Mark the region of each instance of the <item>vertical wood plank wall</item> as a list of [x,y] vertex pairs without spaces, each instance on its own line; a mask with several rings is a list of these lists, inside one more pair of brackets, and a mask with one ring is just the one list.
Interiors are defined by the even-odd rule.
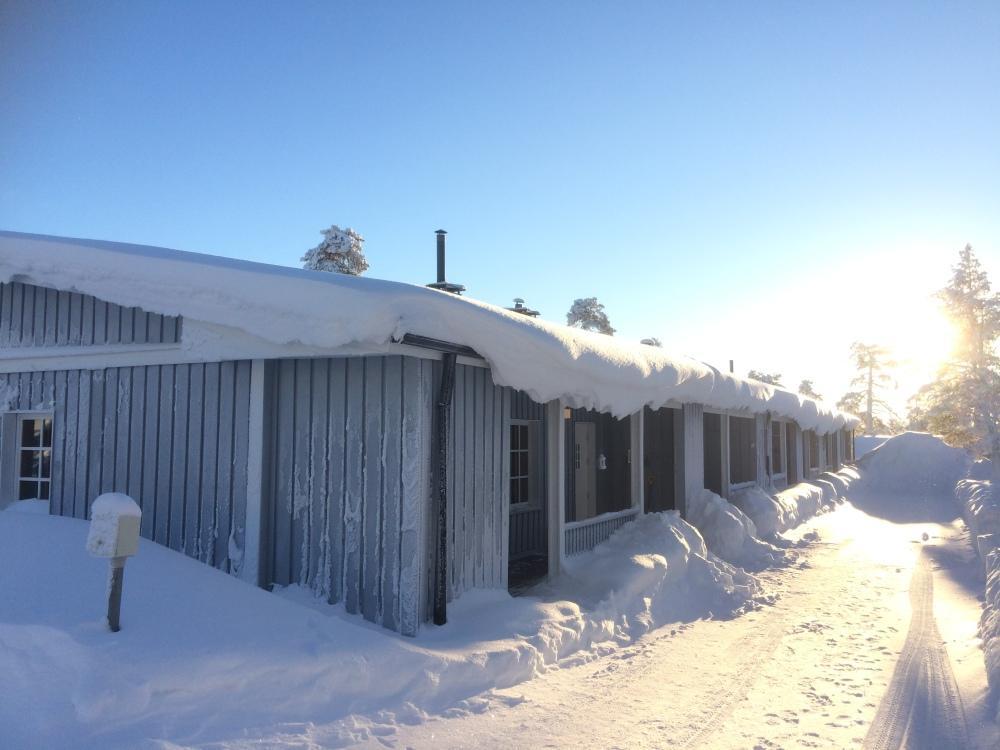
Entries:
[[171,343],[180,342],[181,327],[179,318],[147,312],[137,307],[125,307],[100,300],[92,296],[56,290],[23,283],[0,283],[0,346],[27,347],[78,345]]
[[91,502],[102,492],[118,491],[129,494],[142,506],[141,535],[221,569],[238,573],[244,533],[249,419],[250,361],[0,374],[0,390],[13,395],[9,410],[53,412],[53,453],[50,513],[87,519]]
[[509,509],[509,432],[511,405],[511,389],[495,386],[488,368],[458,365],[451,414],[451,442],[448,453],[448,474],[449,598],[454,599],[471,588],[506,588],[508,567]]
[[267,363],[272,431],[265,441],[271,465],[264,536],[265,582],[282,585],[301,584],[332,603],[342,601],[349,612],[362,614],[367,620],[407,634],[415,634],[422,618],[420,595],[426,519],[430,503],[430,451],[433,384],[432,361],[400,356],[372,356],[368,357],[275,360]]

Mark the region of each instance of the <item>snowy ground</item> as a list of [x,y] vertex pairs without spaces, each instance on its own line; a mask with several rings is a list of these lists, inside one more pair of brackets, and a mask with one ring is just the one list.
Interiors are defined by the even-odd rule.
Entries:
[[[763,574],[764,583],[780,596],[775,604],[730,621],[698,621],[656,631],[630,647],[589,663],[555,670],[526,684],[486,695],[478,713],[457,718],[437,718],[367,743],[371,746],[457,748],[462,747],[793,748],[908,747],[940,750],[953,747],[997,748],[1000,735],[988,716],[986,682],[976,631],[979,587],[966,533],[947,498],[920,501],[883,495],[847,505],[800,528],[801,533],[817,532],[820,538],[801,551],[797,565]],[[907,669],[895,674],[900,655],[935,664],[925,672]],[[920,590],[916,606],[923,619],[915,629],[911,624],[910,588],[916,579]],[[933,593],[921,574],[929,570]],[[943,739],[937,728],[951,729]]]
[[[453,606],[451,623],[409,640],[364,623],[293,588],[275,597],[146,540],[127,567],[121,633],[110,635],[102,620],[108,562],[86,555],[87,523],[44,515],[44,502],[22,503],[0,516],[0,748],[159,748],[297,748],[367,747],[891,748],[1000,748],[977,634],[983,581],[951,488],[968,467],[965,457],[928,436],[909,434],[894,439],[864,460],[866,475],[847,490],[851,501],[771,540],[746,548],[752,521],[714,496],[702,498],[700,522],[729,554],[771,566],[751,576],[712,555],[694,529],[672,513],[643,516],[594,551],[575,558],[571,572],[528,597],[512,598],[501,592],[471,592]],[[803,489],[782,499],[788,518],[809,515],[819,503]],[[769,517],[751,497],[744,504],[763,524]]]

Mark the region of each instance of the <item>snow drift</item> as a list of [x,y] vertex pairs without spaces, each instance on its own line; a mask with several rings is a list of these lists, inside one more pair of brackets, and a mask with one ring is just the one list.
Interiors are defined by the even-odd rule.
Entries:
[[[994,691],[1000,694],[1000,498],[995,495],[991,481],[970,478],[959,481],[955,489],[955,495],[962,508],[963,516],[969,528],[974,547],[982,564],[986,583],[982,617],[980,623],[980,636],[982,640],[987,677]],[[974,476],[989,475],[992,469],[988,461],[980,461],[969,473]],[[1000,722],[1000,701],[997,707],[997,718]]]
[[896,493],[907,493],[927,495],[951,495],[957,483],[965,474],[971,462],[965,451],[949,446],[940,439],[927,433],[906,432],[891,438],[858,460],[857,464],[863,475],[865,488]]
[[447,710],[488,689],[508,687],[531,677],[564,658],[586,659],[632,640],[667,621],[710,614],[725,616],[750,604],[760,590],[754,578],[711,555],[697,531],[673,513],[651,514],[629,524],[593,551],[572,558],[570,570],[542,597],[512,597],[501,591],[470,591],[450,607],[451,624],[424,630],[413,640],[367,624],[295,587],[275,596],[144,539],[128,566],[122,610],[122,632],[112,635],[103,623],[107,564],[86,555],[87,522],[32,513],[2,512],[0,518],[0,686],[0,747],[132,748],[150,746],[189,747],[239,740],[270,746],[290,722],[322,727],[325,745],[347,744],[371,738],[379,726],[422,721],[426,713]]
[[657,409],[669,401],[772,414],[795,420],[802,428],[824,433],[858,424],[858,420],[829,406],[767,384],[740,379],[688,357],[668,354],[663,350],[520,315],[489,304],[410,284],[297,269],[145,246],[5,232],[0,232],[0,281],[18,281],[89,294],[115,303],[233,328],[276,344],[296,344],[328,350],[352,346],[381,351],[410,333],[472,347],[490,364],[496,383],[523,390],[539,403],[562,397],[573,407],[592,408],[624,418],[647,405]]
[[708,547],[714,554],[730,563],[749,569],[760,569],[781,561],[783,552],[759,538],[756,525],[743,511],[709,490],[703,490],[687,499],[687,519],[702,535]]

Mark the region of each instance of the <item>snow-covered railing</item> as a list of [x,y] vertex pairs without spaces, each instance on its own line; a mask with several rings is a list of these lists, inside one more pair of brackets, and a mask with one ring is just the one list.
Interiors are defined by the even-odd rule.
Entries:
[[566,523],[564,527],[564,544],[565,554],[569,556],[589,550],[606,540],[617,530],[627,523],[633,521],[640,512],[640,508],[631,508],[621,511],[607,513],[588,519]]

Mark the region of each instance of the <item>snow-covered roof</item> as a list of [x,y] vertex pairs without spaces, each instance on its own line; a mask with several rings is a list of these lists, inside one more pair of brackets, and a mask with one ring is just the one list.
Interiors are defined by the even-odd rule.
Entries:
[[712,408],[766,412],[795,420],[802,427],[823,433],[857,424],[858,419],[814,400],[766,384],[738,378],[689,357],[670,354],[664,350],[517,314],[493,305],[412,284],[319,272],[147,246],[0,231],[0,281],[19,281],[92,295],[107,301],[239,329],[279,345],[294,344],[333,350],[352,345],[384,346],[408,333],[472,347],[490,364],[495,382],[522,390],[540,403],[562,397],[570,406],[606,411],[623,418],[647,405],[656,408],[669,402],[700,403]]

